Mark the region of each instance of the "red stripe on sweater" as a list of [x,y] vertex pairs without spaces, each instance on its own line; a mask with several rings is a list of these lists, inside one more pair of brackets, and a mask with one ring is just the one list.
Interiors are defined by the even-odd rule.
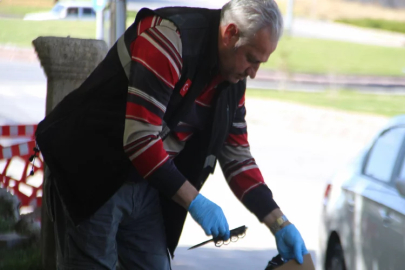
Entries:
[[254,168],[246,171],[244,171],[232,177],[233,178],[229,181],[229,185],[233,192],[234,192],[235,196],[241,200],[247,191],[253,187],[257,186],[259,184],[263,184],[264,182],[263,178],[259,169],[258,168]]
[[175,136],[179,139],[177,140],[184,141],[185,141],[189,139],[193,133],[191,132],[175,132]]
[[163,19],[160,17],[158,17],[158,20],[157,25],[160,25]]
[[[175,62],[178,66],[179,69],[181,69],[182,65],[182,58],[180,54],[174,46],[172,42],[162,33],[157,29],[151,29],[150,33],[152,34],[150,35],[154,35],[156,40],[159,40],[159,42],[172,57]],[[163,40],[164,42],[160,41]]]
[[245,103],[245,95],[243,95],[243,96],[240,100],[238,104],[238,108],[242,107]]
[[140,21],[138,25],[138,35],[139,35],[149,28],[153,27],[152,23],[154,16],[148,16]]
[[140,121],[148,123],[159,126],[162,124],[162,120],[160,117],[146,109],[146,108],[140,105],[131,102],[127,102],[126,111],[126,118]]
[[244,134],[237,135],[229,133],[228,138],[227,137],[226,143],[233,146],[239,146],[248,147],[249,145],[247,135],[246,133]]
[[142,36],[139,36],[131,45],[132,59],[140,63],[157,76],[161,80],[166,83],[169,87],[173,87],[179,80],[179,76],[176,71],[175,68],[165,55],[158,49]]
[[196,100],[197,103],[201,103],[206,106],[211,106],[212,101],[215,94],[215,88],[208,88],[199,96],[198,97]]
[[220,76],[222,75],[217,75],[217,76],[213,78],[209,84],[198,97],[197,100],[196,98],[197,103],[201,103],[206,106],[210,106],[212,102],[213,98],[215,94],[216,89],[214,88],[224,79]]
[[134,147],[135,145],[140,146],[138,145],[146,144],[155,139],[156,139],[157,136],[155,135],[149,135],[144,137],[143,137],[128,144],[127,143],[124,147],[124,150],[128,150],[130,148]]
[[152,146],[147,149],[141,154],[132,160],[133,164],[137,170],[141,175],[141,176],[146,178],[151,175],[154,171],[166,162],[169,157],[163,147],[163,143],[159,138]]

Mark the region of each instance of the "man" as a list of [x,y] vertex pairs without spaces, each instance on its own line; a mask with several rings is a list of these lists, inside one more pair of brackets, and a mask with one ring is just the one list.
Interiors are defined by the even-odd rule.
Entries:
[[226,240],[230,235],[228,224],[221,208],[198,192],[218,160],[231,189],[241,202],[275,233],[278,250],[285,259],[295,259],[301,263],[307,251],[298,230],[285,217],[274,200],[249,150],[246,128],[244,98],[247,76],[254,78],[261,63],[266,62],[277,46],[282,30],[282,17],[274,0],[233,0],[219,10],[172,7],[156,10],[143,9],[138,14],[135,21],[111,49],[103,61],[80,87],[67,96],[40,124],[37,131],[37,142],[52,174],[52,202],[57,242],[58,269],[115,269],[118,260],[122,269],[171,269],[167,249],[172,256],[179,239],[187,211],[208,235]]

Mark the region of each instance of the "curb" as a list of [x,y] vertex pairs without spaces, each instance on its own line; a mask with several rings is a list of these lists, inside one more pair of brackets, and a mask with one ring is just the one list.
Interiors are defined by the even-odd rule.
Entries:
[[264,70],[259,70],[257,74],[255,79],[266,81],[281,82],[290,82],[300,84],[330,85],[354,86],[372,86],[395,87],[400,88],[405,87],[405,77],[395,76],[381,76],[359,75],[347,75],[325,74],[309,74],[297,73],[289,74],[284,72]]
[[28,62],[39,62],[37,55],[34,49],[35,48],[19,48],[14,46],[0,45],[0,59],[3,60],[11,62],[11,61]]

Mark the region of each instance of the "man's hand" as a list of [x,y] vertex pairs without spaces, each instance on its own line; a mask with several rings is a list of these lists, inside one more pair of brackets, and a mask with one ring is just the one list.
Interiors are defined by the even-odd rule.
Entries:
[[277,247],[279,253],[283,259],[287,260],[296,259],[298,263],[303,264],[303,255],[307,254],[308,252],[306,248],[303,240],[299,232],[293,224],[289,224],[284,227],[275,234]]
[[192,201],[188,209],[188,210],[193,218],[204,230],[207,235],[211,235],[215,238],[219,237],[227,241],[230,237],[230,233],[228,224],[224,214],[222,210],[219,206],[207,199],[202,195],[198,194],[196,198]]
[[[294,225],[288,221],[281,225],[281,229],[275,233],[276,242],[278,251],[282,258],[286,260],[296,259],[298,263],[303,264],[303,255],[307,254],[308,252],[305,246],[305,244],[299,232]],[[272,224],[280,217],[283,216],[283,212],[279,208],[275,209],[265,217],[263,221],[270,229]]]

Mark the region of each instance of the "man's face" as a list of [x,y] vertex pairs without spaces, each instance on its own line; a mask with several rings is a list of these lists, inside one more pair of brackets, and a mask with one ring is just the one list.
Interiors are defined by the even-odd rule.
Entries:
[[270,56],[275,51],[278,42],[273,38],[271,36],[269,29],[265,28],[259,30],[253,38],[246,44],[235,48],[235,45],[239,38],[238,30],[235,25],[228,25],[224,31],[223,38],[223,47],[219,50],[220,66],[220,73],[224,79],[232,83],[236,83],[248,76],[253,79],[255,77],[261,63],[266,62]]

